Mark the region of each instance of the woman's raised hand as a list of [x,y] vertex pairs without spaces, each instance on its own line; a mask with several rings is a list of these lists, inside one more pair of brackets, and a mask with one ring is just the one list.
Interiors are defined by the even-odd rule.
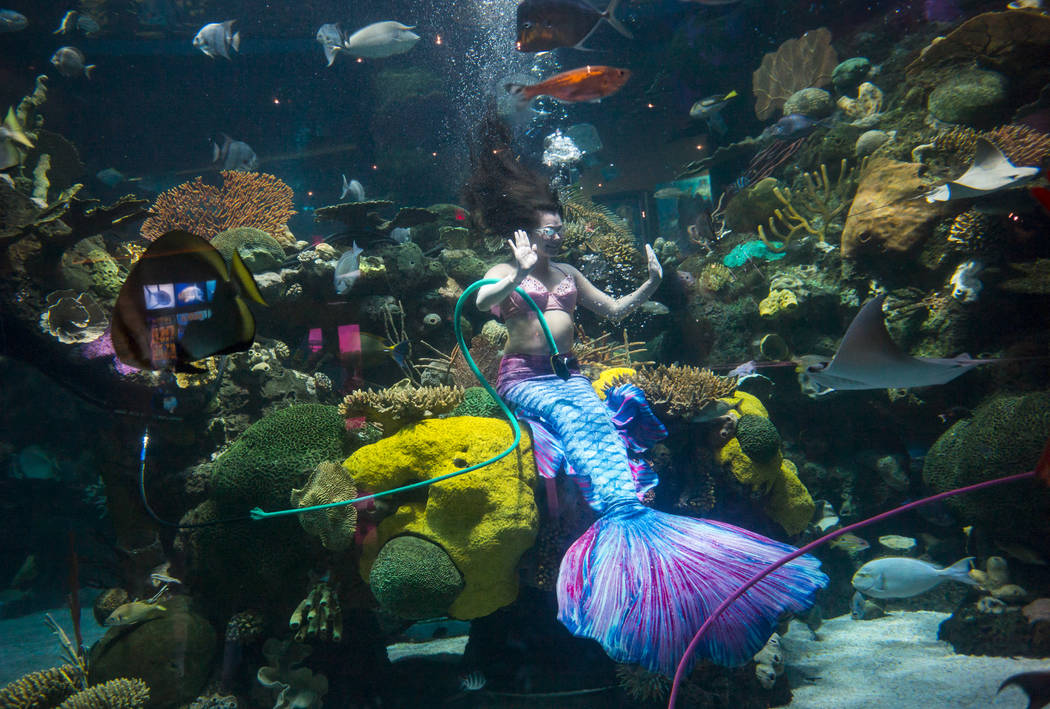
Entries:
[[536,248],[530,241],[527,233],[523,230],[516,230],[514,233],[514,240],[507,239],[514,258],[521,271],[528,272],[534,267],[538,259]]
[[646,244],[645,248],[646,252],[649,277],[650,281],[658,283],[662,280],[663,271],[660,263],[651,245]]

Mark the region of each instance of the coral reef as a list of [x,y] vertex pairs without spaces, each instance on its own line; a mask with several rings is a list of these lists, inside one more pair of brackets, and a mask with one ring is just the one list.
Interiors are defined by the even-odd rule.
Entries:
[[1015,166],[1039,166],[1050,157],[1050,136],[1023,125],[1007,124],[988,131],[979,131],[966,126],[957,126],[938,135],[933,142],[938,151],[952,154],[953,161],[963,164],[970,164],[974,157],[977,138],[984,138],[998,147]]
[[49,293],[45,299],[45,310],[41,313],[40,322],[41,329],[65,344],[87,343],[95,341],[103,335],[108,325],[108,316],[89,293],[77,293],[71,290],[61,290]]
[[[304,487],[291,491],[291,504],[298,508],[327,504],[355,499],[357,495],[356,487],[344,468],[338,463],[323,461],[317,465]],[[312,536],[319,537],[324,547],[332,551],[343,551],[352,545],[357,524],[357,510],[352,504],[296,515],[303,529]]]
[[755,112],[759,120],[766,120],[782,107],[787,99],[798,90],[827,85],[838,62],[836,54],[830,43],[831,33],[824,27],[804,33],[801,37],[787,40],[773,53],[766,54],[759,67],[753,74],[753,91],[756,99]]
[[864,172],[865,160],[856,169],[847,167],[847,161],[842,159],[837,178],[833,184],[829,179],[826,165],[821,164],[815,172],[802,174],[803,188],[794,194],[789,188],[773,187],[772,193],[784,208],[774,210],[774,217],[789,231],[782,233],[777,227],[773,216],[768,219],[769,233],[781,243],[775,246],[766,235],[762,224],[758,225],[758,236],[772,252],[783,252],[796,235],[807,233],[817,237],[820,243],[826,243],[830,224],[847,206],[856,183],[856,175]]
[[387,436],[407,425],[429,418],[448,413],[463,402],[463,390],[458,387],[439,386],[435,387],[416,387],[400,386],[378,390],[358,390],[346,395],[337,410],[345,418],[365,417],[369,422],[381,426]]
[[769,293],[759,304],[759,316],[770,318],[775,318],[792,313],[798,309],[799,302],[798,299],[792,291],[784,289],[771,289]]
[[501,408],[484,387],[473,386],[464,390],[462,402],[450,412],[452,416],[470,416],[500,418],[504,415]]
[[50,709],[72,695],[77,689],[71,679],[77,675],[78,669],[71,664],[30,673],[10,683],[0,690],[0,709]]
[[289,627],[294,633],[295,641],[320,640],[338,642],[342,641],[343,625],[342,611],[335,589],[326,581],[321,581],[315,585],[294,610],[289,621]]
[[323,705],[322,699],[328,692],[328,681],[326,676],[304,667],[297,667],[312,651],[312,647],[290,639],[283,642],[271,637],[264,644],[263,653],[270,664],[259,668],[257,675],[257,679],[261,685],[276,692],[276,702],[273,709],[320,709]]
[[[1030,469],[1042,450],[1050,424],[1050,393],[1037,392],[1020,396],[1002,395],[994,396],[977,408],[970,418],[958,421],[937,440],[927,453],[922,477],[935,493]],[[1050,492],[1028,486],[1015,486],[994,491],[980,491],[948,499],[948,505],[956,514],[961,524],[979,525],[999,540],[1038,543],[1043,550],[1050,528],[1044,509],[1050,502]]]
[[264,230],[252,227],[235,227],[221,231],[211,239],[211,243],[230,263],[234,252],[238,252],[245,264],[254,273],[278,269],[284,260],[284,251],[280,242]]
[[722,377],[714,374],[711,370],[688,366],[670,365],[659,365],[655,367],[642,367],[631,374],[616,378],[612,386],[627,382],[633,383],[643,390],[649,403],[658,414],[679,418],[692,419],[701,415],[718,399],[728,396],[735,390],[736,377]]
[[401,618],[419,620],[443,615],[464,589],[465,582],[452,559],[440,546],[420,537],[408,534],[392,538],[380,549],[369,575],[369,585],[382,608]]
[[59,705],[58,709],[142,709],[151,699],[151,688],[140,678],[117,678],[89,688],[74,695]]
[[[798,534],[808,526],[813,516],[815,505],[809,493],[798,477],[796,468],[792,462],[783,458],[779,450],[764,462],[749,457],[738,434],[727,442],[716,454],[716,460],[727,469],[739,481],[766,496],[765,512],[772,519],[782,526],[788,534]],[[756,397],[738,390],[732,397],[724,399],[739,411],[741,420],[749,416],[755,416],[768,419],[768,413]],[[749,448],[764,456],[768,454],[772,436],[768,427],[761,427],[750,422],[745,425],[745,439]]]
[[241,645],[252,645],[260,639],[265,629],[265,622],[263,618],[256,610],[246,610],[234,614],[227,622],[225,633],[225,641]]
[[110,588],[101,592],[96,598],[93,605],[93,615],[99,625],[104,625],[105,621],[113,611],[120,606],[131,601],[130,597],[126,590],[122,588]]
[[[516,565],[523,552],[534,543],[538,517],[532,490],[536,475],[530,440],[524,433],[518,452],[477,470],[427,487],[425,500],[416,495],[385,504],[395,511],[379,523],[376,535],[368,537],[362,550],[361,575],[367,579],[382,547],[388,540],[406,534],[417,535],[441,547],[449,555],[466,582],[463,590],[447,609],[451,616],[466,619],[484,616],[514,601],[517,595]],[[344,464],[362,491],[376,492],[444,475],[490,459],[505,449],[512,439],[508,423],[488,418],[458,417],[445,419],[429,419],[355,452]]]
[[754,414],[742,414],[736,423],[736,436],[740,444],[742,452],[757,463],[762,464],[768,463],[780,452],[781,438],[775,426],[767,417]]
[[652,672],[640,666],[619,664],[616,667],[616,677],[622,690],[634,701],[646,703],[665,700],[671,690],[671,679],[663,674]]
[[884,97],[883,93],[879,87],[869,82],[863,82],[857,88],[857,97],[841,96],[836,103],[846,116],[855,122],[866,124],[879,115],[882,109]]
[[223,182],[221,188],[204,183],[201,177],[173,188],[159,195],[154,203],[151,216],[142,223],[140,235],[151,242],[166,232],[176,229],[183,229],[207,239],[233,227],[249,227],[259,229],[267,233],[284,246],[291,246],[295,240],[286,227],[288,219],[295,214],[292,189],[278,178],[268,174],[233,171],[221,171]]

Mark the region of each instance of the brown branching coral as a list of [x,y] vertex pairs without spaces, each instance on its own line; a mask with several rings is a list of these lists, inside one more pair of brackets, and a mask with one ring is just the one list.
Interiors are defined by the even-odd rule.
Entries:
[[293,612],[289,621],[289,628],[295,632],[295,641],[302,642],[319,639],[340,642],[342,638],[343,624],[341,609],[335,589],[326,582],[322,581],[315,586]]
[[[758,225],[758,235],[770,250],[777,252],[785,251],[789,242],[797,235],[805,233],[818,237],[821,243],[826,242],[828,226],[849,205],[852,192],[856,186],[855,176],[864,170],[866,158],[857,169],[848,168],[845,158],[841,162],[838,176],[834,184],[829,180],[826,165],[821,164],[818,170],[803,175],[804,187],[795,194],[788,188],[773,187],[773,194],[784,207],[773,211],[775,216],[768,219],[769,235],[782,243],[776,247],[767,236],[763,225]],[[785,234],[777,228],[776,221],[788,230]]]
[[341,415],[347,418],[365,417],[368,422],[380,425],[383,429],[385,435],[390,435],[406,425],[450,412],[462,402],[464,390],[459,387],[438,386],[440,387],[398,387],[379,390],[359,390],[347,395],[338,407]]
[[934,145],[941,153],[951,153],[955,159],[963,163],[970,163],[974,158],[977,138],[984,138],[998,147],[1015,166],[1041,166],[1050,156],[1050,136],[1023,125],[1010,124],[1001,126],[989,131],[982,132],[963,126],[956,126],[934,138]]
[[626,270],[625,277],[629,279],[639,278],[644,273],[644,259],[637,247],[635,237],[626,222],[604,206],[596,204],[578,188],[569,187],[562,190],[560,196],[566,225],[565,247],[568,251],[578,254],[592,253],[599,254],[608,262]]
[[71,664],[30,673],[12,682],[0,690],[0,709],[48,709],[63,701],[79,689],[70,681],[79,671]]
[[136,678],[119,678],[93,686],[74,695],[62,703],[58,709],[141,709],[149,701],[150,691],[148,686],[143,680]]
[[612,335],[608,332],[594,338],[588,337],[581,329],[577,327],[577,338],[573,345],[572,352],[580,363],[581,368],[590,376],[595,376],[606,369],[638,366],[650,364],[654,362],[638,360],[638,356],[646,352],[645,343],[640,341],[629,341],[626,329],[622,333],[622,342],[611,341]]
[[826,27],[807,32],[799,38],[787,40],[774,52],[765,55],[760,66],[753,74],[753,89],[756,101],[755,112],[759,119],[766,120],[783,106],[788,97],[804,88],[824,86],[830,82],[832,72],[838,62],[836,54],[830,43],[831,33]]
[[692,419],[696,417],[715,400],[731,395],[736,386],[736,378],[716,376],[711,370],[679,365],[660,365],[654,368],[644,367],[617,383],[631,382],[642,389],[651,405],[660,413],[679,418]]
[[[291,491],[291,504],[298,508],[327,504],[355,499],[357,495],[357,489],[347,470],[341,464],[325,461],[317,465],[304,487]],[[333,551],[341,551],[352,546],[357,520],[357,510],[352,504],[304,513],[297,516],[303,529],[309,534],[319,537],[324,547]]]
[[293,190],[277,177],[263,173],[250,173],[235,171],[222,171],[223,184],[220,188],[205,183],[199,178],[173,188],[159,195],[152,209],[152,215],[143,222],[140,232],[143,238],[152,241],[170,230],[183,229],[208,239],[227,229],[238,227],[251,227],[267,232],[283,245],[290,245],[295,241],[285,225],[293,214]]

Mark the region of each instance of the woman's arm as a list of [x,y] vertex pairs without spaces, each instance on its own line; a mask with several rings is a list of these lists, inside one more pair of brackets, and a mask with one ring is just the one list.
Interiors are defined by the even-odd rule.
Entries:
[[646,251],[649,276],[645,283],[635,291],[616,300],[596,287],[581,273],[573,267],[566,264],[565,266],[572,274],[576,282],[579,295],[579,304],[603,317],[618,321],[629,314],[648,299],[660,284],[662,277],[662,268],[651,246],[646,244]]
[[487,311],[507,298],[528,274],[535,265],[538,259],[535,248],[529,241],[527,233],[522,230],[517,230],[514,235],[514,241],[508,240],[513,256],[512,264],[497,264],[486,273],[485,278],[499,278],[499,283],[483,285],[478,291],[476,302],[478,309],[482,311]]

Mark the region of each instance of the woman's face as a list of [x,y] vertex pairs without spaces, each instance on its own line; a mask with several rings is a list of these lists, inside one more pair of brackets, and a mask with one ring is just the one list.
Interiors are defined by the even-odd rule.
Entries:
[[537,248],[538,252],[548,257],[552,257],[559,253],[563,242],[563,234],[564,226],[561,216],[556,213],[548,212],[540,212],[538,222],[538,227],[530,233],[530,240]]

